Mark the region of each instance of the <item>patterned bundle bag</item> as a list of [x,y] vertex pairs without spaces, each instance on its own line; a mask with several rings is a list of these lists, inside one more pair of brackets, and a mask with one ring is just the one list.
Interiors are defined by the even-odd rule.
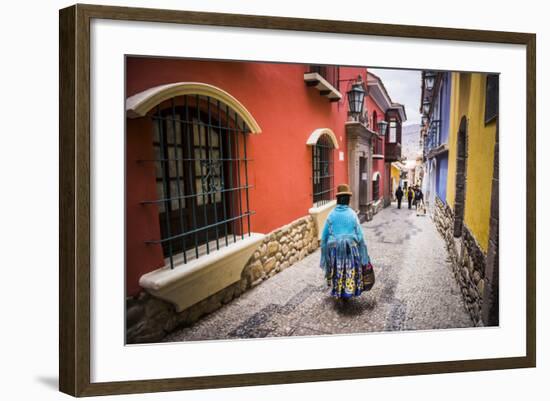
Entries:
[[365,291],[370,291],[373,286],[375,283],[375,275],[373,267],[370,261],[369,261],[368,265],[364,267],[365,287]]

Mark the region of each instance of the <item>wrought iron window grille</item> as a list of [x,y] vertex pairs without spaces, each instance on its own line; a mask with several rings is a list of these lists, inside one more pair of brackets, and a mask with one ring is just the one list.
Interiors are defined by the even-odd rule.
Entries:
[[250,131],[245,122],[229,106],[207,96],[185,95],[170,99],[159,105],[151,116],[154,128],[153,137],[154,159],[144,159],[137,162],[151,162],[155,164],[157,188],[157,198],[140,202],[145,206],[156,205],[159,211],[160,238],[146,240],[146,244],[160,244],[168,264],[172,270],[176,262],[185,263],[235,242],[252,233],[250,217],[255,212],[250,210],[249,197],[248,165],[252,160],[247,157],[247,137]]
[[334,199],[334,147],[332,142],[327,135],[322,135],[317,142],[312,148],[312,164],[313,198],[313,204],[316,206],[320,206],[325,204]]

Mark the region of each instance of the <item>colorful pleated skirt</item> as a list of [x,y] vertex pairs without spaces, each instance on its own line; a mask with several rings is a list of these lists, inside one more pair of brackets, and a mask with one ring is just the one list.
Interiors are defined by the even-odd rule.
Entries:
[[370,290],[373,284],[372,266],[370,262],[362,265],[359,246],[356,241],[346,239],[342,239],[338,241],[332,241],[327,243],[325,266],[325,277],[328,285],[331,289],[331,295],[336,298],[343,298],[345,299],[361,295],[362,292]]

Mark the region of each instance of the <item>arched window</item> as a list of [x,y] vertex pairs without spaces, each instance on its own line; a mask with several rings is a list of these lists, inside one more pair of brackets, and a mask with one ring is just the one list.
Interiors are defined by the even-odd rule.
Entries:
[[195,257],[228,244],[250,232],[250,211],[248,201],[248,162],[246,150],[246,137],[250,130],[238,115],[227,106],[208,97],[185,95],[170,100],[158,106],[152,116],[154,124],[154,146],[161,241],[164,253],[170,258],[175,254],[181,253],[184,259]]
[[373,178],[372,186],[373,190],[373,201],[377,201],[380,197],[380,174],[379,172],[375,172]]
[[247,155],[247,136],[252,132],[259,132],[259,128],[243,106],[228,94],[209,85],[194,84],[178,84],[175,91],[173,86],[167,85],[157,93],[154,88],[128,99],[127,112],[130,118],[143,115],[152,120],[154,159],[140,161],[155,163],[157,194],[157,200],[144,200],[143,204],[156,204],[159,211],[160,239],[151,239],[148,243],[161,244],[164,254],[173,269],[175,263],[183,263],[235,242],[251,232],[250,217],[253,213],[249,204],[249,161]]
[[329,135],[323,134],[312,148],[313,174],[313,203],[318,206],[326,203],[334,198],[334,166],[333,155],[334,145]]
[[307,140],[306,144],[312,147],[312,182],[313,186],[312,190],[314,206],[319,206],[327,203],[335,197],[334,188],[334,150],[339,148],[336,136],[332,130],[328,128],[321,128],[313,131]]
[[375,110],[373,111],[372,124],[372,130],[378,132],[377,119],[377,114]]

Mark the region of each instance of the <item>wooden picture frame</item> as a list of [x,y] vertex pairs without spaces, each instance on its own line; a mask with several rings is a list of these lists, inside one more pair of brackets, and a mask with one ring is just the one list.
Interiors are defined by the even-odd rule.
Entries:
[[[87,396],[243,386],[429,374],[534,367],[536,362],[536,279],[535,275],[536,231],[536,77],[536,34],[352,22],[182,11],[86,5],[75,5],[61,10],[59,18],[60,40],[60,145],[60,271],[59,308],[60,312],[59,341],[59,391],[75,396]],[[526,239],[526,356],[514,357],[389,365],[255,373],[94,383],[90,379],[91,346],[90,317],[90,114],[90,20],[102,19],[198,25],[366,35],[524,45],[526,49],[527,93],[526,144],[527,148]]]

